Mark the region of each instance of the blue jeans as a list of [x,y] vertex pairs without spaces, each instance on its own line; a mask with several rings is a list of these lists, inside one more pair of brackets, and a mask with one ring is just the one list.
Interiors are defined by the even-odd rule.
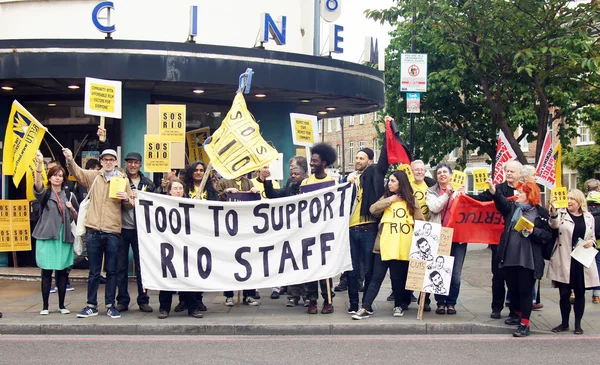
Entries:
[[100,282],[100,275],[102,267],[102,260],[104,255],[104,268],[106,272],[105,303],[107,307],[114,305],[115,301],[117,272],[117,259],[119,247],[120,237],[116,234],[105,232],[87,232],[85,238],[88,255],[89,270],[87,300],[89,306],[97,307],[98,303],[97,298],[97,294]]
[[460,244],[453,241],[451,249],[451,254],[454,258],[453,270],[452,274],[449,294],[448,296],[440,295],[435,294],[435,299],[439,307],[441,305],[446,306],[454,306],[456,305],[460,290],[461,278],[462,270],[466,254],[467,248],[467,244]]
[[135,272],[138,292],[137,301],[138,305],[149,304],[149,297],[142,284],[139,251],[138,237],[136,229],[122,229],[121,237],[117,262],[117,289],[118,287],[117,303],[126,306],[128,306],[130,302],[130,296],[128,290],[129,246],[131,246],[135,265]]
[[364,269],[364,293],[366,293],[369,285],[373,276],[373,270],[375,254],[373,252],[374,245],[377,234],[377,229],[365,231],[357,231],[350,228],[349,236],[350,238],[350,247],[353,270],[348,272],[348,292],[349,300],[351,305],[358,305],[359,297],[359,284],[358,279],[360,271],[360,259],[362,254]]

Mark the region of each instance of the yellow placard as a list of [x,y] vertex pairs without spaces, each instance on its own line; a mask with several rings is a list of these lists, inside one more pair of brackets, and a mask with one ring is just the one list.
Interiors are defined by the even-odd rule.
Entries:
[[410,164],[402,164],[397,167],[397,170],[405,172],[408,178],[409,182],[413,183],[414,181],[414,176],[412,170],[412,168]]
[[120,192],[125,192],[126,190],[127,183],[127,179],[121,177],[115,176],[110,179],[109,190],[109,197],[112,198],[118,198],[117,193]]
[[211,143],[204,147],[214,168],[226,179],[233,179],[254,171],[278,158],[278,152],[262,138],[258,125],[248,110],[244,99],[241,93],[237,93],[231,108],[219,129],[213,134]]
[[185,142],[186,118],[186,105],[159,105],[159,134],[162,142]]
[[171,149],[171,142],[162,142],[160,136],[154,135],[145,135],[144,146],[144,170],[148,172],[166,172],[170,171]]
[[89,109],[93,111],[105,113],[115,113],[115,103],[116,91],[114,86],[103,84],[95,83],[91,83],[90,88]]
[[0,252],[8,252],[13,251],[13,247],[11,235],[11,231],[10,226],[6,226],[2,225],[0,228]]
[[311,120],[302,118],[294,118],[293,123],[294,121],[294,129],[296,140],[295,144],[301,145],[301,143],[311,144],[315,144],[315,133],[313,130],[313,124]]
[[405,288],[407,290],[411,290],[422,291],[427,265],[427,261],[411,259],[409,262],[409,268]]
[[558,187],[552,190],[552,197],[557,199],[554,202],[554,207],[557,208],[567,208],[568,206],[568,197],[567,188],[565,187]]
[[534,226],[534,223],[522,216],[521,216],[517,222],[514,227],[514,230],[520,232],[525,229],[531,230]]
[[14,200],[10,202],[11,220],[11,225],[20,224],[29,225],[29,202],[26,200]]
[[11,217],[10,210],[10,201],[6,200],[0,200],[0,228],[9,228],[10,226]]
[[12,250],[13,251],[27,251],[31,250],[31,245],[30,228],[29,224],[13,224],[11,228]]
[[454,170],[452,174],[452,178],[451,183],[454,189],[457,190],[464,186],[465,186],[466,178],[466,173],[461,171]]
[[198,161],[200,160],[208,164],[210,160],[204,149],[202,145],[207,138],[211,135],[210,128],[208,127],[198,129],[186,132],[186,143],[188,154],[188,158],[190,162]]
[[475,190],[481,191],[489,188],[487,181],[489,179],[489,175],[487,169],[483,168],[481,169],[474,169],[473,172],[473,176],[475,184]]

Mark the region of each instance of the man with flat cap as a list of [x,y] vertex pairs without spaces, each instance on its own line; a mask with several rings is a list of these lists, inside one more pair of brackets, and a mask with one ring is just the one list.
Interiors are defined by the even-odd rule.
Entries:
[[98,308],[97,293],[100,282],[100,275],[103,258],[106,274],[105,300],[106,314],[112,318],[120,318],[120,314],[115,305],[117,263],[122,225],[122,211],[134,209],[133,193],[129,184],[124,184],[123,191],[118,191],[115,199],[109,196],[111,184],[120,179],[124,179],[125,175],[116,168],[118,156],[114,149],[105,149],[100,155],[101,170],[84,170],[75,163],[71,149],[64,148],[63,152],[69,172],[74,176],[78,183],[88,189],[89,207],[84,219],[86,230],[85,240],[88,254],[89,272],[87,294],[87,306],[77,314],[77,318],[86,318],[98,315]]
[[[118,293],[116,298],[117,302],[117,308],[120,312],[129,311],[130,296],[128,290],[128,281],[129,251],[131,246],[133,254],[138,293],[137,302],[140,311],[145,312],[152,312],[153,310],[149,303],[149,297],[146,290],[143,289],[140,267],[138,236],[136,227],[135,210],[123,210],[122,217],[122,225],[121,238],[117,263],[117,285]],[[125,168],[128,181],[132,191],[155,192],[155,185],[152,180],[144,176],[140,170],[142,165],[142,157],[140,153],[134,152],[129,152],[125,158]]]

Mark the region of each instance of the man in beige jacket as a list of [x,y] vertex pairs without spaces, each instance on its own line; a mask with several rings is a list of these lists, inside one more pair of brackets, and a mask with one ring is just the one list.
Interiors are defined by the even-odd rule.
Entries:
[[120,318],[120,314],[115,306],[117,260],[121,230],[122,214],[122,208],[133,209],[133,194],[129,185],[125,180],[123,191],[118,191],[115,198],[109,197],[111,183],[116,184],[119,179],[126,179],[123,173],[116,169],[117,161],[117,153],[111,149],[104,150],[99,157],[102,166],[102,170],[84,170],[75,163],[72,153],[68,148],[63,150],[69,172],[75,177],[78,183],[88,189],[90,204],[85,217],[79,217],[85,219],[84,224],[87,231],[85,236],[90,270],[88,280],[87,305],[76,317],[85,318],[98,315],[98,309],[97,294],[100,282],[100,274],[104,255],[104,268],[106,272],[105,303],[107,310],[107,315],[113,318]]

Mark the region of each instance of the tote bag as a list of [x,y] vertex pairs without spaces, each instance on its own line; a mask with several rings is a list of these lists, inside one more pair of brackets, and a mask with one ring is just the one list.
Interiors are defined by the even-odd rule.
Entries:
[[90,204],[91,194],[93,188],[98,177],[96,177],[93,182],[89,190],[88,189],[88,194],[84,200],[79,207],[78,218],[76,226],[74,233],[75,236],[81,238],[86,232],[86,228],[84,224],[85,219]]

